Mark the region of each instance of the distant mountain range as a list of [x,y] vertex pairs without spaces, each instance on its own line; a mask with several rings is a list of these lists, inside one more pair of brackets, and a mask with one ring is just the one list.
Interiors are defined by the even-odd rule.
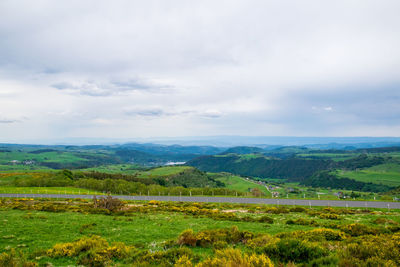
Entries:
[[400,146],[400,137],[301,137],[279,136],[203,136],[201,137],[170,137],[148,138],[117,139],[99,138],[68,138],[53,140],[49,139],[43,140],[22,140],[14,143],[27,144],[60,145],[108,145],[106,146],[115,145],[132,144],[150,146],[154,144],[170,146],[172,145],[189,146],[211,146],[228,148],[238,146],[250,146],[270,149],[279,146],[303,146],[311,148],[326,149],[368,148],[377,147]]

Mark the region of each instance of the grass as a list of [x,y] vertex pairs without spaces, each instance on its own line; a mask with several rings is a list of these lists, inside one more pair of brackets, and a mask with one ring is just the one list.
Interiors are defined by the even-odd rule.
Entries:
[[[285,220],[303,218],[310,220],[310,216],[304,213],[274,214],[267,215],[274,219],[274,224],[270,225],[256,222],[242,222],[222,221],[170,212],[161,212],[145,214],[141,213],[135,213],[131,216],[114,216],[95,214],[86,214],[66,212],[59,213],[35,211],[7,210],[0,210],[1,221],[0,234],[0,252],[5,251],[7,246],[16,248],[24,244],[26,250],[32,252],[37,249],[47,249],[57,243],[72,241],[86,235],[94,234],[104,236],[109,242],[118,241],[144,248],[161,248],[161,242],[175,238],[184,230],[190,228],[196,231],[207,229],[229,228],[235,225],[241,230],[247,230],[251,232],[277,234],[275,233],[299,230],[307,230],[312,228],[311,226],[287,225]],[[383,215],[363,214],[344,215],[342,220],[334,222],[344,224],[357,222],[374,226],[373,219]],[[385,215],[385,218],[400,222],[400,215],[396,212],[392,212],[389,216]],[[96,224],[85,230],[81,230],[83,225]],[[318,222],[330,222],[332,221],[318,218]],[[257,205],[262,208],[266,205]]]
[[223,182],[226,186],[226,188],[243,192],[248,192],[253,188],[257,188],[259,189],[268,196],[272,196],[271,195],[265,187],[266,186],[260,185],[258,184],[253,181],[247,180],[244,178],[238,176],[232,175],[227,175],[225,176],[216,178],[216,180]]
[[[58,243],[71,242],[85,236],[100,235],[109,242],[123,242],[128,245],[133,245],[137,247],[154,251],[163,250],[163,242],[169,240],[176,240],[180,233],[187,229],[192,229],[196,232],[209,229],[229,228],[236,225],[241,231],[245,230],[255,233],[265,233],[274,234],[299,230],[309,230],[317,227],[306,225],[286,224],[287,220],[295,220],[301,218],[307,221],[314,220],[321,224],[332,224],[343,225],[357,222],[372,227],[377,227],[374,219],[381,218],[393,221],[391,225],[400,223],[400,215],[398,211],[384,212],[377,209],[369,213],[359,211],[355,214],[340,215],[340,220],[321,219],[318,214],[323,208],[312,208],[317,213],[308,215],[304,212],[295,212],[276,214],[267,214],[274,220],[273,224],[268,224],[257,222],[233,221],[215,220],[211,218],[188,215],[179,212],[155,211],[144,213],[137,211],[127,216],[92,214],[84,214],[76,212],[48,212],[0,208],[0,253],[14,249],[30,254],[40,250],[46,250]],[[254,205],[214,204],[220,210],[232,211],[241,216],[261,217],[264,213],[260,215],[257,211],[262,211],[271,206],[265,205]],[[76,259],[67,257],[57,258],[40,257],[35,259],[40,265],[50,261],[54,266],[76,265]],[[193,252],[203,259],[212,253],[212,248],[194,248]],[[186,207],[186,204],[178,203],[171,203],[177,207]],[[255,213],[239,213],[239,210],[256,211]],[[129,202],[134,205],[141,205],[148,202]]]
[[85,189],[70,187],[18,187],[4,186],[0,186],[0,194],[12,193],[15,194],[102,194],[104,193],[93,190]]
[[55,162],[68,163],[80,161],[84,162],[88,160],[73,154],[75,153],[56,151],[52,152],[48,152],[37,154],[30,153],[26,152],[13,151],[11,152],[4,152],[0,153],[0,164],[6,164],[13,160],[23,161],[28,160],[32,160],[38,162]]
[[116,174],[114,173],[129,174],[135,174],[139,172],[139,167],[138,165],[130,164],[113,164],[111,165],[104,165],[96,167],[83,169],[80,170],[85,172],[90,171],[94,171],[108,173]]
[[137,174],[139,178],[145,178],[167,176],[176,174],[183,171],[187,169],[194,168],[187,166],[166,166],[155,168],[150,169],[145,171],[141,170],[137,165],[127,164],[116,164],[114,165],[99,166],[92,168],[85,169],[81,169],[81,171],[93,171],[109,173],[114,173],[129,174],[133,175]]
[[244,154],[240,155],[240,160],[239,158],[238,162],[245,160],[249,160],[258,158],[262,157],[264,158],[268,158],[261,154]]
[[296,155],[296,156],[306,158],[313,158],[330,159],[334,161],[341,161],[353,158],[359,155],[360,154],[353,153],[349,154],[341,153],[301,153]]
[[194,167],[184,166],[167,166],[165,167],[160,167],[152,169],[148,171],[143,172],[139,172],[139,173],[138,177],[143,178],[148,178],[153,177],[151,178],[166,176],[177,174],[183,171],[188,169],[192,169]]
[[395,187],[400,185],[400,166],[397,164],[380,164],[382,165],[377,165],[367,169],[351,171],[339,171],[338,174],[341,177],[345,177],[364,182],[369,182],[378,184],[382,184]]
[[[176,213],[135,214],[129,217],[73,213],[67,212],[62,213],[10,210],[0,212],[1,222],[0,235],[0,253],[7,251],[11,248],[21,249],[29,253],[42,249],[48,249],[58,243],[70,242],[88,235],[100,235],[110,242],[121,242],[141,248],[156,250],[162,249],[162,242],[172,239],[176,239],[181,232],[189,228],[198,231],[206,229],[229,228],[235,225],[240,229],[258,233],[277,233],[281,231],[291,231],[311,228],[307,226],[286,225],[283,220],[275,225],[268,227],[261,223],[218,221],[207,218],[198,218]],[[76,262],[65,259],[50,259],[56,266],[73,264]],[[211,253],[213,249],[196,249],[195,254],[201,254],[205,257]],[[85,225],[94,225],[82,231]],[[42,261],[49,261],[45,257]]]
[[0,172],[0,185],[4,184],[3,185],[12,183],[15,179],[22,178],[39,178],[45,176],[51,175],[52,172],[54,173],[54,171],[37,171],[38,170],[30,171],[25,171],[17,170],[19,171],[11,172]]
[[16,171],[20,172],[25,171],[30,171],[49,170],[53,170],[44,166],[32,165],[8,165],[0,164],[0,174],[1,172],[10,171]]

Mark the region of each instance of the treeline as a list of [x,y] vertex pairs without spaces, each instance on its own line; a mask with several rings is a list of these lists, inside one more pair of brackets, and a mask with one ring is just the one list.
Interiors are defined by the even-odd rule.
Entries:
[[155,184],[146,185],[142,183],[136,182],[131,182],[119,179],[112,179],[98,180],[91,178],[83,178],[85,179],[80,179],[74,183],[74,186],[81,188],[85,188],[102,192],[108,192],[116,194],[152,195],[169,195],[174,196],[205,195],[226,195],[235,196],[235,195],[242,196],[247,194],[240,192],[223,188],[216,188],[204,187],[206,188],[190,187],[176,186],[168,187]]
[[160,177],[156,177],[142,178],[138,177],[138,174],[131,175],[121,174],[114,174],[98,172],[90,172],[76,173],[75,176],[80,176],[80,178],[92,178],[100,180],[109,179],[120,179],[133,182],[137,182],[145,184],[145,185],[156,184],[169,187],[173,186],[194,187],[223,187],[226,185],[221,182],[216,180],[204,172],[194,168],[188,168],[176,174],[168,175]]
[[362,154],[357,157],[339,162],[337,167],[348,170],[353,170],[362,168],[366,168],[385,163],[385,158],[376,156],[370,157],[366,154]]
[[328,171],[322,171],[315,174],[309,178],[301,182],[303,184],[307,186],[315,187],[319,187],[339,189],[359,191],[370,192],[385,192],[394,188],[386,185],[370,183],[370,182],[367,183],[348,178],[340,178],[333,174]]
[[[74,173],[68,170],[64,170],[54,173],[44,173],[29,177],[20,177],[10,182],[10,185],[18,187],[60,187],[69,186],[119,194],[139,194],[186,195],[194,194],[201,195],[236,195],[236,191],[230,190],[224,188],[225,184],[210,177],[205,173],[194,168],[190,168],[179,173],[162,178],[139,178],[134,175],[129,175],[113,174],[97,172],[78,172]],[[238,195],[243,194],[238,192]]]
[[188,162],[187,165],[193,166],[200,169],[200,170],[212,172],[229,172],[245,176],[249,176],[265,178],[274,178],[287,179],[291,181],[301,181],[313,175],[315,172],[328,169],[334,165],[333,161],[329,160],[310,160],[297,158],[281,159],[269,159],[261,157],[245,160],[241,160],[240,156],[234,155],[230,155],[226,156],[205,156],[194,159]]

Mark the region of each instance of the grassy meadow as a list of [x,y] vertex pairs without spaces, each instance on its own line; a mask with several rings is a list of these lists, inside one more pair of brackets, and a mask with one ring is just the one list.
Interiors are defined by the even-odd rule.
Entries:
[[[146,262],[146,266],[173,266],[185,256],[191,261],[192,266],[215,266],[201,263],[210,261],[219,251],[232,249],[238,253],[247,253],[270,258],[270,264],[242,266],[307,266],[313,262],[319,266],[334,266],[338,264],[378,262],[390,263],[385,251],[378,257],[366,254],[361,257],[347,250],[347,244],[357,245],[363,238],[378,239],[362,245],[374,246],[386,238],[390,244],[400,230],[400,213],[396,210],[378,210],[327,208],[278,207],[269,205],[253,205],[198,203],[179,203],[151,201],[124,202],[120,209],[110,210],[102,208],[92,208],[93,202],[89,200],[73,200],[63,201],[16,199],[1,199],[0,204],[1,227],[0,231],[0,265],[8,260],[7,256],[13,253],[15,260],[29,262],[30,266],[51,264],[55,266],[69,266],[84,262],[86,266],[141,266]],[[88,251],[98,256],[97,260],[86,252],[68,253],[75,246],[87,246],[83,242],[98,242],[98,236],[110,244],[118,244],[124,246],[126,254],[113,254],[108,258],[95,247],[88,246]],[[283,242],[294,242],[306,250],[298,254],[294,248],[292,257],[279,245]],[[244,240],[229,237],[235,230]],[[275,254],[270,246],[276,243],[279,254]],[[65,253],[53,253],[62,248]],[[24,255],[22,259],[14,255]],[[294,238],[304,241],[298,243]],[[391,259],[397,262],[397,258]]]
[[349,171],[338,171],[339,176],[343,177],[347,177],[358,181],[375,183],[382,184],[395,187],[400,186],[400,164],[388,163],[384,164],[377,165],[372,167],[359,170]]
[[263,192],[267,197],[271,197],[271,193],[267,190],[265,186],[257,184],[255,181],[250,180],[246,180],[245,178],[238,176],[227,174],[226,176],[218,177],[215,179],[224,183],[228,189],[235,190],[242,192],[248,192],[253,188],[257,188]]

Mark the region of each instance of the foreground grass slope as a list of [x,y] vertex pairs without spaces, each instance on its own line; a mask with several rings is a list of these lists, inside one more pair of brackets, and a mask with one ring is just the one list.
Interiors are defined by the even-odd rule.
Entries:
[[[0,231],[0,264],[9,263],[13,260],[30,262],[30,266],[51,264],[55,266],[64,266],[82,264],[86,266],[143,266],[178,266],[186,259],[186,266],[230,266],[225,264],[214,265],[210,263],[226,260],[233,254],[249,266],[395,266],[400,263],[400,246],[396,245],[400,238],[400,213],[395,210],[379,210],[285,207],[279,206],[224,204],[151,202],[126,202],[108,209],[89,201],[78,200],[58,201],[19,199],[2,199],[0,203],[1,226]],[[251,256],[264,264],[252,265]]]

